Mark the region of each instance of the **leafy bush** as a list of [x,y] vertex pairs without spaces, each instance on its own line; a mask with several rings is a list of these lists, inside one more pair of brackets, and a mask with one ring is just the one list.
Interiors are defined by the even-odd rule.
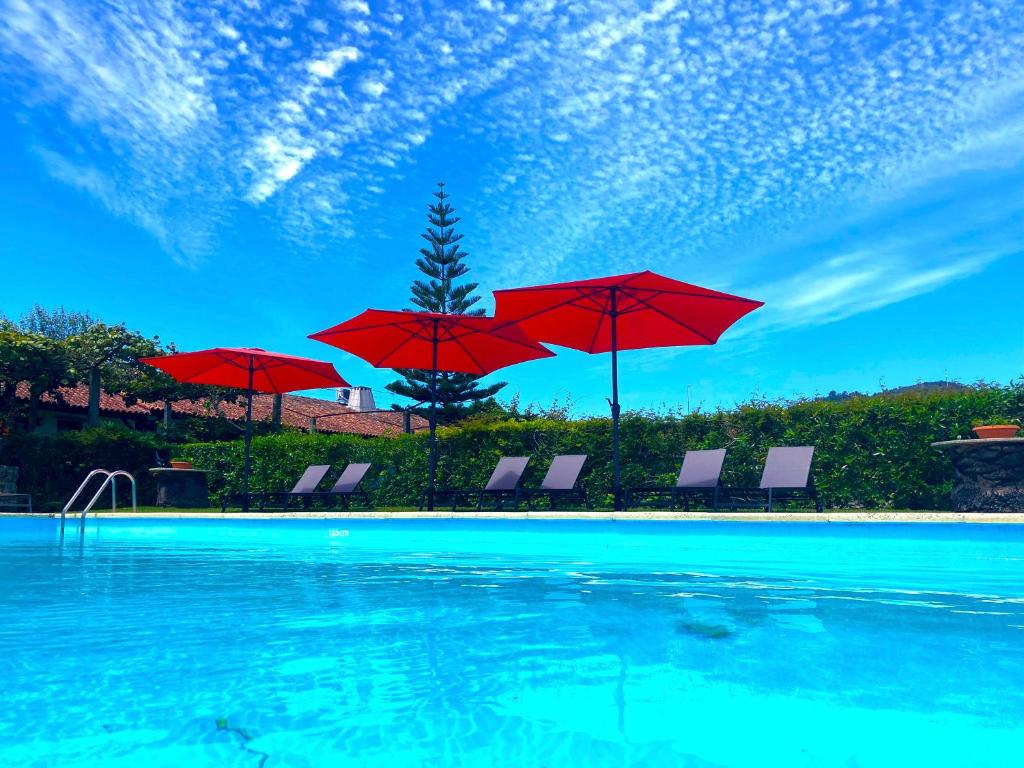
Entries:
[[[933,441],[971,437],[972,422],[988,419],[1011,420],[1024,418],[1024,379],[1006,387],[977,386],[964,391],[915,393],[782,404],[755,402],[730,410],[674,416],[628,413],[621,420],[623,482],[627,485],[673,482],[685,449],[723,447],[729,450],[721,481],[731,485],[756,485],[769,446],[815,444],[814,480],[831,506],[875,508],[948,508],[952,470],[947,458],[929,446]],[[99,467],[128,469],[139,481],[139,503],[152,503],[156,490],[148,470],[158,452],[193,461],[197,468],[210,470],[211,498],[241,487],[243,440],[169,446],[155,435],[108,426],[49,437],[15,433],[4,441],[0,462],[21,467],[20,489],[33,494],[39,508],[60,509],[89,469]],[[531,455],[524,484],[539,484],[552,456],[567,453],[589,454],[583,480],[598,506],[611,505],[611,420],[531,418],[498,420],[480,419],[440,430],[439,484],[465,488],[482,487],[500,455]],[[423,434],[368,439],[355,436],[288,432],[253,438],[253,491],[288,489],[309,464],[326,463],[334,467],[333,479],[347,462],[364,461],[374,464],[369,477],[378,506],[414,506],[427,478],[427,436]]]
[[[151,503],[155,497],[155,482],[148,468],[155,466],[157,455],[166,452],[165,444],[152,433],[139,432],[120,427],[105,425],[80,431],[64,432],[52,437],[28,433],[15,433],[4,440],[0,455],[0,464],[19,467],[19,492],[32,493],[35,507],[41,510],[59,510],[71,496],[91,469],[100,467],[108,469],[124,469],[136,478],[139,505]],[[130,483],[120,482],[118,486],[118,507],[130,505]],[[81,509],[99,485],[82,496],[75,509]],[[109,494],[96,506],[109,505]]]
[[[970,437],[972,421],[981,418],[1019,418],[1024,415],[1024,381],[1005,387],[978,386],[965,391],[908,393],[892,396],[854,397],[840,401],[813,400],[786,404],[755,402],[733,410],[675,416],[626,414],[621,421],[623,484],[672,483],[685,449],[723,447],[729,449],[722,481],[731,485],[756,485],[769,446],[815,444],[814,478],[829,505],[872,508],[948,508],[952,469],[947,459],[929,446],[933,441]],[[538,484],[554,454],[588,453],[584,481],[598,506],[611,505],[611,420],[593,418],[571,421],[547,419],[493,421],[479,420],[440,430],[439,484],[465,488],[481,487],[501,455],[531,455],[524,484]],[[379,506],[413,506],[427,478],[427,440],[425,434],[375,439],[319,434],[284,434],[253,439],[253,491],[289,489],[308,464],[332,463],[335,474],[350,461],[368,461],[374,465],[370,476]],[[215,496],[241,485],[242,442],[190,444],[176,450],[201,468],[214,470],[210,488]]]

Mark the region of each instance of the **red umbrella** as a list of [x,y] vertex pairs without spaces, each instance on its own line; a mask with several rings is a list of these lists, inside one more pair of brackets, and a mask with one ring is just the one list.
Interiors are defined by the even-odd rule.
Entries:
[[515,323],[499,323],[488,317],[409,311],[396,311],[369,309],[359,315],[336,326],[314,334],[310,338],[341,348],[380,368],[412,368],[431,371],[430,442],[428,509],[432,511],[437,459],[436,432],[436,384],[438,371],[482,375],[516,363],[553,356],[552,352],[529,338]]
[[620,409],[618,400],[617,355],[618,350],[670,346],[714,344],[728,327],[763,303],[682,282],[647,271],[630,274],[555,284],[495,291],[497,320],[517,323],[532,338],[592,353],[612,352],[612,392],[614,492],[616,510],[621,508],[618,425]]
[[213,385],[246,389],[247,395],[245,447],[242,510],[248,512],[249,500],[250,451],[252,434],[252,394],[256,392],[279,394],[290,391],[328,387],[349,386],[330,363],[252,348],[215,348],[206,350],[153,357],[140,358],[140,362],[156,367],[181,382]]

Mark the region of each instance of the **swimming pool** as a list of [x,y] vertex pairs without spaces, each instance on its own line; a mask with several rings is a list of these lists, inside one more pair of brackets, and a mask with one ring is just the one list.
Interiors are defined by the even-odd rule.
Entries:
[[1024,526],[549,521],[197,520],[94,520],[60,538],[55,520],[0,518],[0,765],[7,766],[536,766],[745,766],[1006,765],[1018,761],[1024,738]]

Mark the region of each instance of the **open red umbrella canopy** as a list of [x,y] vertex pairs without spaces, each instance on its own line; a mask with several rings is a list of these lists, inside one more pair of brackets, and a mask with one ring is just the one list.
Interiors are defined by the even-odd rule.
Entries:
[[214,348],[206,350],[153,357],[139,358],[141,362],[162,370],[181,382],[213,385],[245,389],[248,393],[246,416],[242,503],[243,513],[249,510],[249,485],[251,465],[252,418],[252,395],[254,391],[278,394],[297,390],[348,385],[330,363],[268,351],[258,348]]
[[430,449],[427,497],[427,510],[433,510],[437,455],[436,424],[437,372],[483,375],[510,365],[534,359],[554,356],[552,352],[529,337],[515,323],[500,323],[489,317],[424,312],[368,309],[359,315],[336,326],[314,334],[309,337],[338,347],[360,357],[377,368],[409,368],[431,371],[430,398]]
[[619,454],[619,415],[617,353],[621,350],[657,347],[714,344],[725,330],[746,314],[762,306],[761,302],[693,285],[647,271],[562,283],[495,291],[496,320],[518,324],[531,338],[591,353],[611,352],[612,389],[613,487],[616,510],[621,509],[621,484]]
[[353,318],[309,337],[343,349],[380,368],[410,368],[444,372],[483,375],[516,363],[553,356],[552,352],[529,337],[514,323],[500,323],[490,317],[369,309]]
[[500,321],[515,321],[532,338],[591,353],[613,351],[613,326],[615,331],[614,349],[620,350],[656,347],[714,344],[728,327],[764,303],[686,283],[648,271],[555,284],[495,291],[496,305],[495,317]]
[[215,348],[206,350],[154,357],[140,358],[142,362],[162,370],[181,382],[216,385],[277,394],[299,390],[348,385],[330,363],[311,359],[267,351],[259,348]]

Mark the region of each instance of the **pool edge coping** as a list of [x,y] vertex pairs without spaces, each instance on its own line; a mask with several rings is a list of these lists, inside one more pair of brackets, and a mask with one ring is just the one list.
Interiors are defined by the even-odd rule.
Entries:
[[[842,523],[913,523],[1024,524],[1024,515],[1019,513],[975,512],[892,512],[880,511],[820,513],[812,512],[725,512],[652,510],[624,512],[604,511],[469,511],[465,512],[437,511],[362,511],[249,513],[233,512],[220,513],[160,512],[91,512],[89,517],[108,519],[133,518],[160,519],[235,519],[258,520],[281,519],[386,519],[560,520],[651,521],[787,522]],[[25,518],[57,518],[60,513],[0,513],[0,517]],[[77,519],[77,515],[69,515],[69,519]]]

